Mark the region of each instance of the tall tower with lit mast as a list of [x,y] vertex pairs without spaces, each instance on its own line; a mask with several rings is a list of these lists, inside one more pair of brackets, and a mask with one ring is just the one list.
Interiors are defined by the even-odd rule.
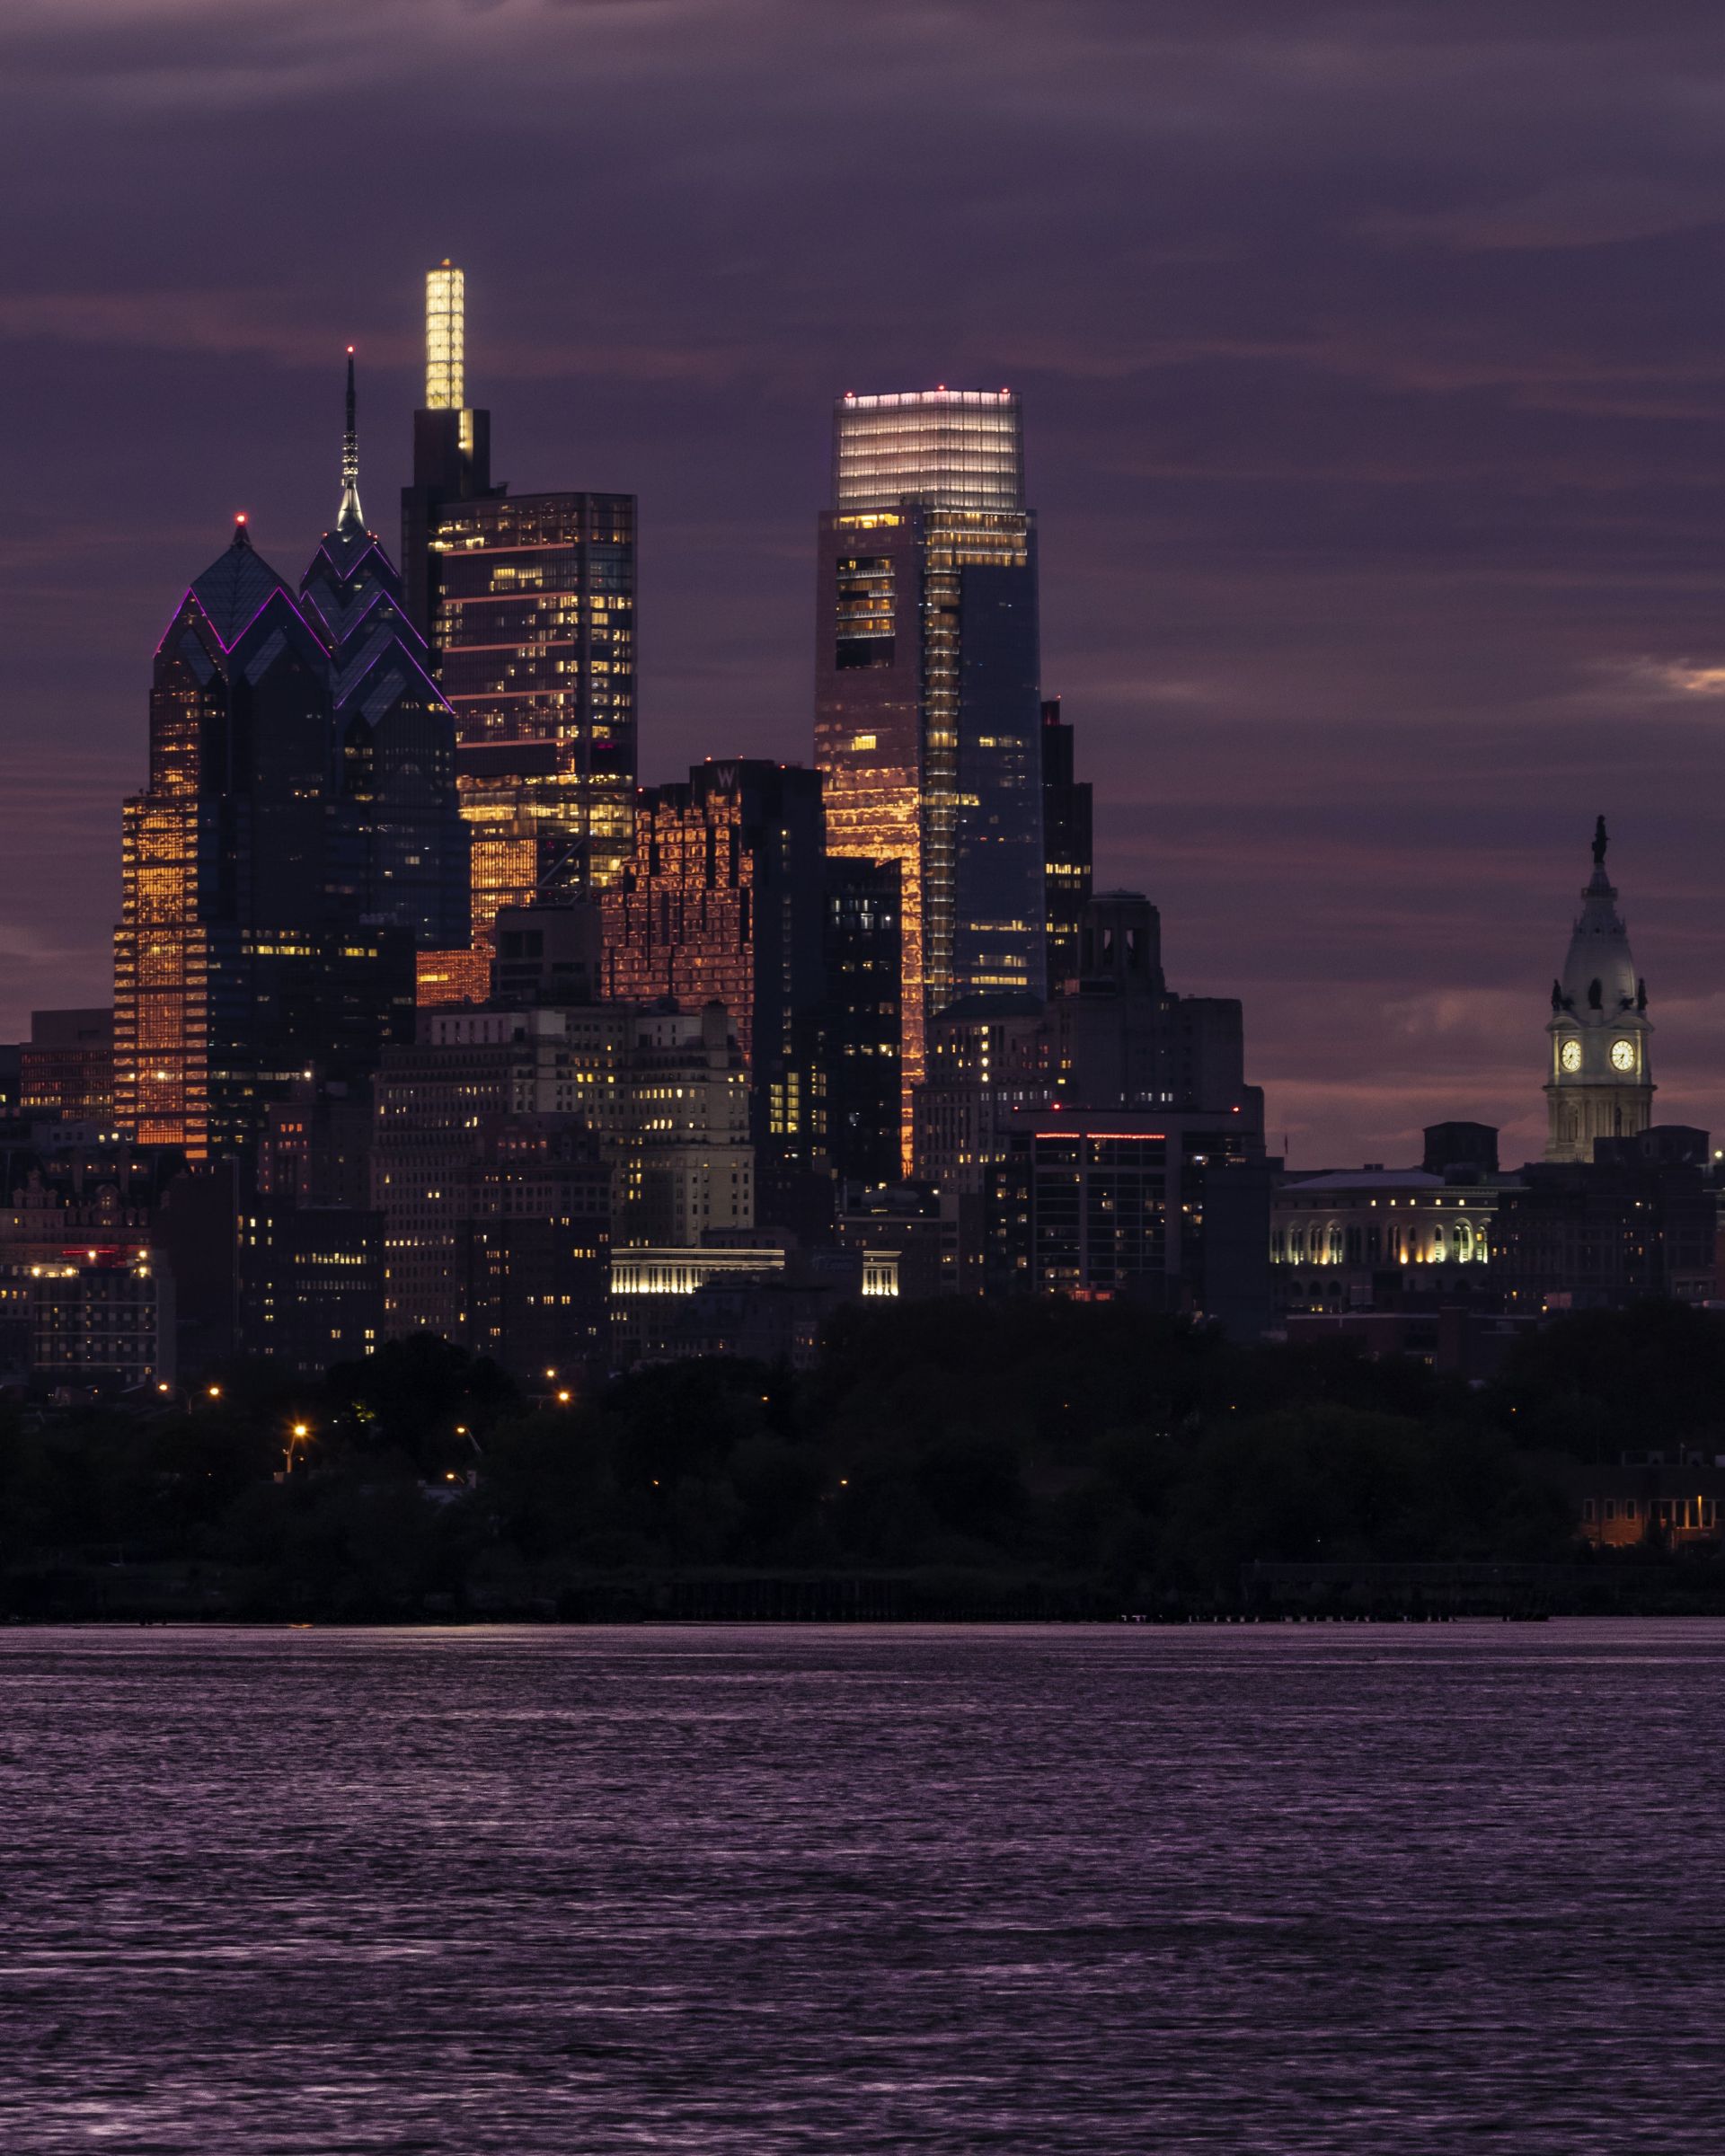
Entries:
[[404,589],[409,615],[428,637],[434,675],[455,712],[460,808],[473,832],[473,927],[477,952],[487,951],[494,916],[502,905],[568,902],[615,882],[633,844],[636,770],[635,654],[635,499],[632,495],[573,491],[514,494],[491,476],[489,414],[467,404],[464,275],[447,261],[428,273],[426,286],[426,405],[414,415],[414,481],[403,493]]

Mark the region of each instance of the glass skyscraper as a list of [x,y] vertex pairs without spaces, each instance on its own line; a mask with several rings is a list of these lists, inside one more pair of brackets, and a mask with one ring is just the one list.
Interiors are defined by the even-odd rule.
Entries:
[[255,552],[243,518],[230,547],[190,586],[156,651],[151,698],[148,785],[123,808],[123,913],[115,944],[115,1109],[119,1129],[142,1142],[179,1146],[193,1162],[245,1150],[271,1105],[315,1072],[349,1079],[372,1067],[385,1040],[411,1023],[415,895],[403,906],[412,921],[367,918],[377,790],[355,791],[332,684],[332,654],[320,623],[302,610],[288,584]]
[[[636,756],[634,616],[636,503],[631,495],[562,492],[513,496],[491,476],[490,414],[465,404],[464,278],[447,261],[427,274],[425,405],[414,417],[414,481],[403,492],[403,552],[408,609],[429,642],[438,685],[456,713],[456,769],[463,813],[474,830],[473,934],[486,943],[496,906],[570,896],[613,882],[632,842]],[[505,839],[520,879],[503,892],[481,888],[481,867],[495,871]]]
[[1035,524],[1025,507],[1021,403],[1009,391],[940,390],[842,398],[835,410],[834,508],[821,517],[818,605],[816,750],[826,781],[829,850],[839,854],[899,862],[901,881],[903,1145],[909,1147],[911,1091],[924,1078],[927,1021],[944,1007],[976,994],[1044,994],[1045,885]]

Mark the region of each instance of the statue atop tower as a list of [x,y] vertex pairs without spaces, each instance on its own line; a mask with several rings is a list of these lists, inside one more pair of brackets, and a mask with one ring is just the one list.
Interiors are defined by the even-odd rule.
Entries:
[[1636,974],[1626,932],[1605,865],[1608,842],[1605,817],[1600,816],[1592,842],[1593,874],[1582,891],[1582,912],[1575,921],[1564,969],[1552,986],[1546,1093],[1548,1107],[1547,1161],[1591,1162],[1597,1138],[1636,1135],[1650,1123],[1652,1091],[1645,984]]

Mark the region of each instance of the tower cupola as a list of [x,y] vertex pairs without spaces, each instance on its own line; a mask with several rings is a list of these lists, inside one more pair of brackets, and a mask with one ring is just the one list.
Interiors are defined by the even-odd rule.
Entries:
[[1582,912],[1576,917],[1562,972],[1552,983],[1545,1090],[1548,1104],[1548,1162],[1592,1162],[1596,1139],[1638,1135],[1650,1122],[1652,1092],[1646,989],[1635,968],[1625,927],[1605,863],[1608,839],[1604,815],[1596,821],[1592,877],[1581,891]]

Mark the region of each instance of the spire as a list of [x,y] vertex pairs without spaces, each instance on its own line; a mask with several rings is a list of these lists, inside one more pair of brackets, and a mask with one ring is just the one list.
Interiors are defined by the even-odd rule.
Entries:
[[336,530],[341,536],[361,537],[367,529],[358,490],[358,466],[356,404],[354,347],[347,347],[346,428],[344,436],[341,465],[342,492]]
[[236,513],[232,544],[233,548],[252,551],[247,513]]

